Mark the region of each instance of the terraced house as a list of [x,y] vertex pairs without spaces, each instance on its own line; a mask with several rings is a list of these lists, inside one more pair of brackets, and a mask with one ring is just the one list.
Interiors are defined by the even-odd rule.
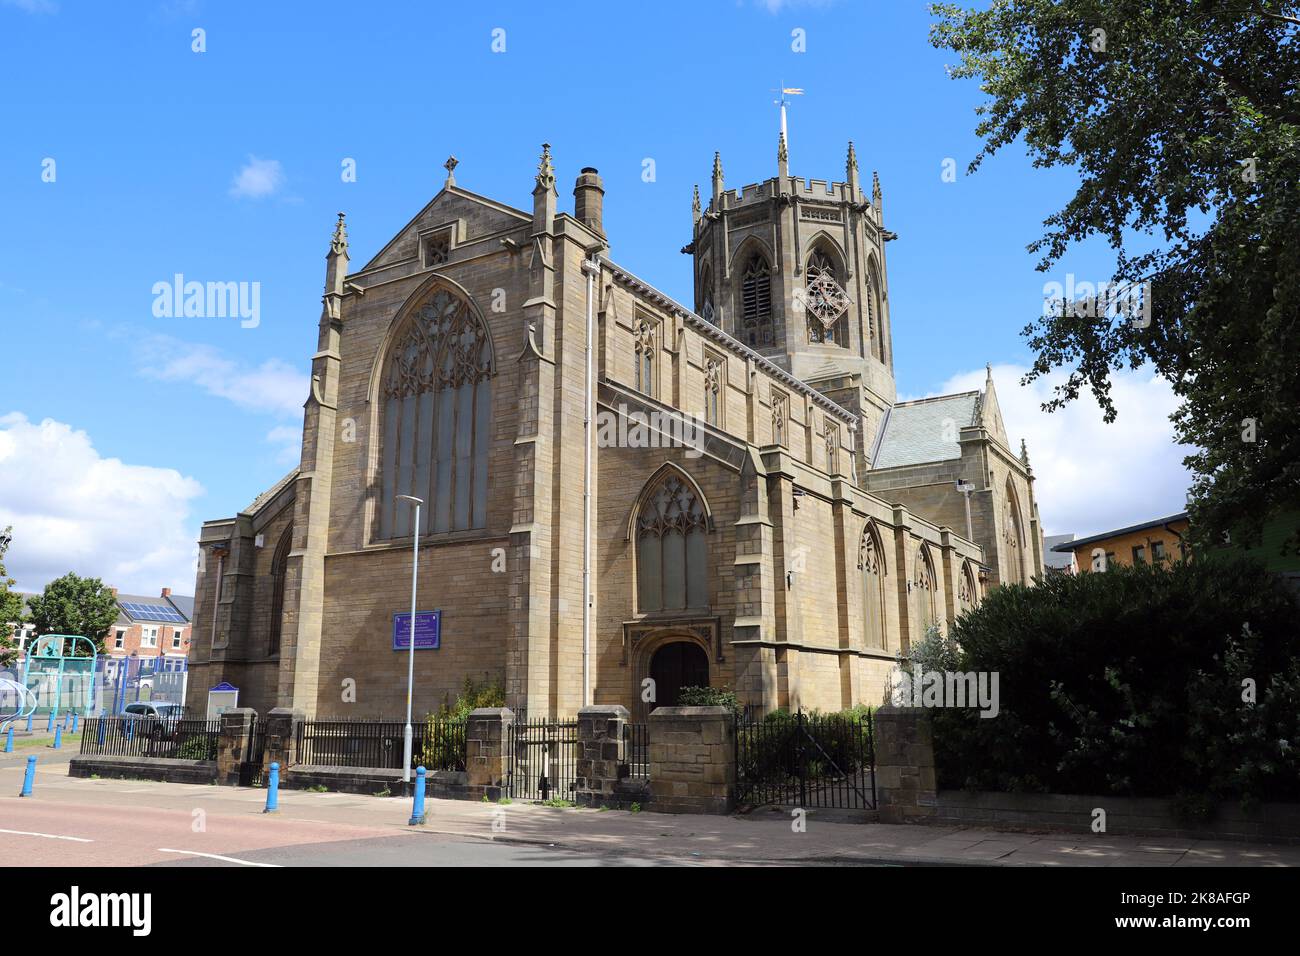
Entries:
[[360,269],[353,272],[343,215],[332,237],[299,466],[235,517],[204,524],[196,589],[191,706],[221,680],[241,688],[241,706],[301,708],[308,716],[396,716],[405,709],[407,653],[394,635],[396,615],[409,611],[413,535],[419,535],[419,611],[439,611],[437,641],[417,639],[414,704],[419,714],[454,696],[465,678],[500,680],[511,706],[532,716],[572,714],[585,703],[621,703],[639,717],[693,683],[732,687],[756,711],[796,706],[832,709],[881,699],[893,657],[932,626],[944,627],[1000,582],[1027,582],[1042,570],[1042,539],[1027,453],[1011,451],[990,377],[982,391],[899,403],[894,392],[892,321],[927,321],[891,313],[881,187],[864,192],[851,143],[842,183],[791,177],[782,139],[774,178],[730,192],[716,156],[707,207],[695,191],[692,241],[694,308],[672,301],[619,260],[603,226],[604,185],[594,168],[576,176],[573,213],[561,212],[550,148],[543,147],[528,211],[478,195],[456,184],[452,158],[443,189]]

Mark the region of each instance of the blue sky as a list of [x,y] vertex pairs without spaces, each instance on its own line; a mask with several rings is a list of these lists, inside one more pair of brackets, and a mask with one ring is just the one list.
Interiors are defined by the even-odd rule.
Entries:
[[[1033,411],[1045,391],[1014,385],[1032,356],[1018,332],[1040,307],[1046,278],[1106,279],[1112,262],[1103,248],[1082,248],[1048,278],[1024,249],[1074,189],[1072,172],[1033,170],[1018,147],[965,176],[975,151],[977,85],[947,79],[945,54],[929,47],[927,5],[913,0],[629,4],[77,2],[62,0],[0,0],[0,78],[7,123],[0,159],[0,206],[9,238],[0,261],[0,328],[6,359],[0,386],[0,524],[16,524],[9,571],[30,589],[71,568],[138,590],[191,590],[190,553],[201,520],[232,515],[292,465],[317,321],[326,247],[336,211],[347,211],[354,267],[363,264],[442,186],[446,156],[456,154],[460,186],[526,207],[540,143],[550,141],[562,187],[586,164],[599,167],[607,189],[605,220],[615,258],[684,302],[691,301],[689,262],[677,250],[689,240],[691,185],[707,189],[713,152],[720,149],[730,189],[775,175],[777,117],[771,89],[782,82],[808,91],[790,109],[790,169],[798,176],[841,179],[847,140],[854,139],[865,178],[880,171],[887,225],[901,236],[889,246],[889,277],[899,393],[914,396],[982,383],[984,363],[993,363],[1010,434],[1029,438],[1046,530],[1090,532],[1181,509],[1186,482],[1164,418],[1173,405],[1165,386],[1138,372],[1121,382],[1121,423],[1107,430],[1090,404],[1049,419]],[[177,273],[196,280],[260,282],[261,321],[154,317],[152,287]],[[345,158],[356,160],[356,183],[341,181]],[[959,166],[957,182],[941,181],[949,157]],[[191,50],[195,28],[205,30],[206,52]],[[646,158],[655,160],[655,182],[641,179]],[[497,29],[504,30],[505,52],[491,49]],[[807,52],[796,52],[793,31],[803,31]]]

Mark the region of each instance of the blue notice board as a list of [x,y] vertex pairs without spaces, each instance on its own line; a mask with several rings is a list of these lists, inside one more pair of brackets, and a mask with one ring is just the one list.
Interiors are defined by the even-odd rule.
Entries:
[[[440,610],[415,612],[415,649],[438,649],[440,645]],[[393,650],[408,650],[410,646],[411,628],[411,613],[406,612],[393,614]]]

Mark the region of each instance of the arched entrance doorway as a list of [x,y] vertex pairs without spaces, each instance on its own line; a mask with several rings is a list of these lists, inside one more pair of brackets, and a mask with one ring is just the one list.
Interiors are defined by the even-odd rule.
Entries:
[[682,686],[709,686],[709,667],[706,652],[697,644],[690,641],[674,641],[660,646],[653,654],[650,664],[650,676],[654,682],[655,700],[650,706],[650,711],[660,706],[676,706]]

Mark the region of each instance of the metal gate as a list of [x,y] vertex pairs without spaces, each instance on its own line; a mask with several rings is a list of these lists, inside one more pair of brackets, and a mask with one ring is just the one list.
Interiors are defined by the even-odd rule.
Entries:
[[774,804],[805,808],[876,809],[874,736],[871,715],[808,715],[800,711],[793,715],[778,712],[760,720],[736,720],[737,803],[754,806]]
[[507,794],[514,799],[531,800],[572,799],[576,788],[576,765],[578,753],[577,719],[542,719],[515,721],[508,737],[507,755]]
[[266,731],[264,722],[254,717],[250,724],[243,750],[243,756],[239,770],[239,786],[265,787],[263,765],[266,740]]

